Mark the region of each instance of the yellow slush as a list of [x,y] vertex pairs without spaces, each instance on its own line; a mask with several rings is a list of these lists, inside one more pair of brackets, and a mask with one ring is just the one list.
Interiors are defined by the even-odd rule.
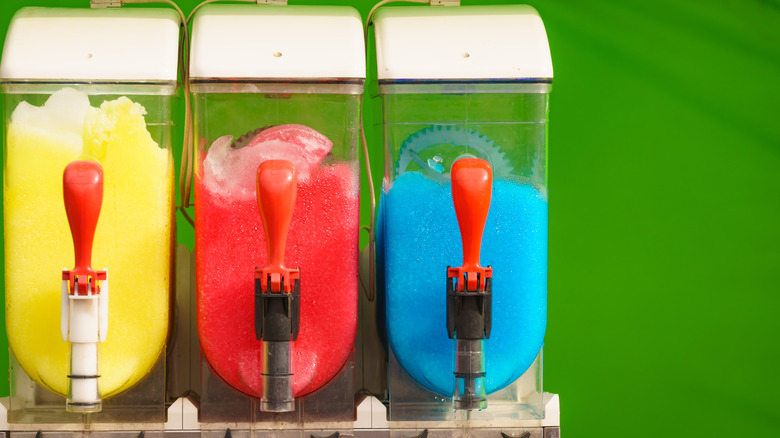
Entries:
[[[150,371],[164,350],[168,333],[171,274],[173,171],[170,151],[159,147],[146,128],[144,107],[125,97],[103,102],[99,108],[90,107],[86,94],[70,89],[63,89],[53,94],[42,108],[23,102],[17,106],[7,132],[6,161],[4,191],[6,327],[10,346],[19,364],[35,382],[60,395],[66,396],[69,348],[60,335],[60,311],[61,271],[74,265],[73,244],[62,200],[62,173],[68,163],[75,160],[91,159],[100,162],[104,170],[104,198],[96,232],[92,262],[95,269],[108,269],[110,282],[109,325],[106,342],[99,344],[100,395],[108,397],[130,388]],[[57,110],[67,103],[69,120],[58,120]]]

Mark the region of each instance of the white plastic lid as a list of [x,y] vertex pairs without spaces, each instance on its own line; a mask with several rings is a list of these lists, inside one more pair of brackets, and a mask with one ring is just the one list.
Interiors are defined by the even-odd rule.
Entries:
[[256,5],[206,5],[197,12],[193,22],[190,69],[190,78],[198,79],[365,79],[365,55],[362,20],[356,9],[345,6],[278,6]]
[[526,5],[503,6],[413,7],[384,7],[379,10],[374,20],[378,72],[378,80],[420,79],[425,80],[472,80],[489,79],[550,80],[553,76],[552,62],[547,38],[543,22],[535,9]]
[[172,9],[150,9],[132,8],[108,9],[39,8],[30,7],[21,9],[14,15],[8,29],[0,63],[0,80],[109,81],[176,81],[177,75],[180,18]]

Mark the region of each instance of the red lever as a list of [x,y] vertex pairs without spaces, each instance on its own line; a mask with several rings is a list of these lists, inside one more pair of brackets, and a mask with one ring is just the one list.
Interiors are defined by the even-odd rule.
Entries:
[[463,158],[455,161],[451,169],[451,182],[453,201],[461,234],[463,250],[463,266],[449,269],[448,276],[458,278],[458,290],[464,290],[463,278],[466,277],[466,290],[471,291],[485,291],[485,279],[492,276],[492,267],[483,268],[479,263],[482,237],[490,205],[492,186],[492,169],[487,161],[476,158]]
[[299,269],[289,269],[284,266],[284,258],[286,243],[296,197],[297,183],[297,170],[291,162],[284,160],[267,160],[258,166],[257,177],[257,191],[258,203],[267,243],[268,251],[268,264],[260,273],[262,280],[262,291],[267,292],[267,278],[271,279],[271,292],[292,292],[293,280],[299,278]]
[[75,266],[72,270],[63,272],[63,280],[70,280],[70,294],[88,295],[88,284],[92,281],[91,294],[100,293],[97,284],[97,280],[105,280],[107,274],[103,271],[97,272],[91,266],[91,261],[94,238],[103,198],[103,170],[101,165],[94,161],[74,161],[67,165],[63,174],[63,195],[65,207],[73,240],[75,257]]

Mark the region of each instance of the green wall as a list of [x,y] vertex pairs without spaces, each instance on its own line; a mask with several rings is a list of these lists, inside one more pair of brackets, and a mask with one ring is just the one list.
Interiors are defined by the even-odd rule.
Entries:
[[[555,71],[550,117],[550,194],[549,321],[545,353],[545,389],[560,394],[563,432],[565,437],[780,436],[780,225],[780,37],[780,2],[776,0],[656,0],[550,1],[530,1],[539,11],[547,26]],[[382,167],[378,100],[366,99],[366,121],[377,186]],[[13,12],[22,6],[84,6],[88,0],[3,0],[0,9],[2,35]],[[366,15],[375,0],[289,1],[293,4],[351,4]],[[179,240],[192,245],[192,234],[180,220]],[[178,0],[187,14],[198,0]],[[463,4],[518,3],[505,1],[482,2],[463,0]],[[0,383],[0,395],[9,394],[5,378]]]

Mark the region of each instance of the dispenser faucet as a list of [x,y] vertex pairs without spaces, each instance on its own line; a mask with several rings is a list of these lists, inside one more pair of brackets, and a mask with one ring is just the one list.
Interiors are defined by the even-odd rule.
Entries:
[[286,412],[294,410],[293,379],[291,341],[297,339],[299,327],[300,291],[300,269],[287,269],[284,264],[285,246],[296,198],[297,182],[297,170],[291,162],[284,160],[268,160],[259,165],[257,172],[257,195],[259,208],[267,242],[268,256],[267,267],[255,269],[255,328],[257,339],[263,341],[262,388],[260,410],[270,412]]
[[92,161],[74,161],[65,168],[63,175],[63,194],[65,207],[73,240],[76,266],[71,270],[63,269],[62,277],[61,330],[63,340],[70,343],[70,369],[66,409],[71,412],[86,413],[98,412],[103,408],[98,386],[98,342],[105,342],[108,325],[108,289],[107,270],[97,271],[90,267],[94,238],[103,198],[103,169],[99,163]]
[[487,407],[486,386],[484,380],[486,375],[484,359],[484,340],[489,338],[491,329],[492,267],[481,267],[479,260],[482,237],[491,200],[492,180],[492,169],[487,161],[475,158],[462,158],[453,163],[451,171],[451,182],[453,201],[461,234],[463,250],[463,266],[447,268],[447,328],[449,337],[455,340],[455,387],[453,393],[453,405],[456,410],[481,410]]

